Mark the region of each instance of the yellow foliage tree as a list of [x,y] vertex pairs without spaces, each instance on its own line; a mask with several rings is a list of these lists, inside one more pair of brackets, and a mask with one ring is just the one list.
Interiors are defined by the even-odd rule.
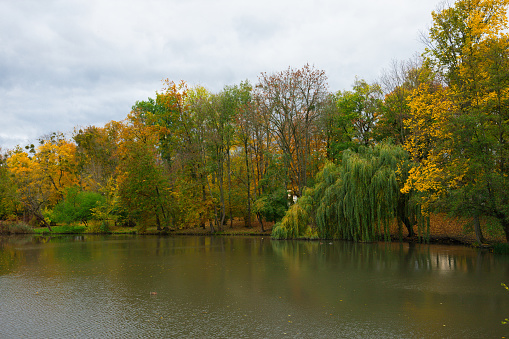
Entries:
[[76,153],[76,145],[66,140],[63,136],[54,134],[47,140],[42,140],[40,145],[36,148],[32,146],[29,153],[25,152],[19,147],[13,151],[11,153],[7,160],[7,166],[12,175],[17,187],[17,194],[27,210],[43,224],[51,229],[49,223],[45,220],[42,212],[44,208],[51,208],[63,198],[64,193],[67,188],[78,184],[79,180],[77,172]]
[[509,41],[506,11],[509,4],[509,0],[460,0],[453,6],[433,14],[434,25],[430,30],[428,49],[425,54],[427,64],[442,76],[443,84],[435,91],[421,87],[413,92],[411,100],[412,117],[406,121],[412,135],[405,145],[418,164],[412,169],[404,190],[415,189],[423,193],[429,203],[441,200],[442,205],[457,215],[473,217],[478,241],[482,241],[482,234],[479,227],[479,216],[495,217],[500,223],[509,242],[509,168],[507,164],[509,156]]

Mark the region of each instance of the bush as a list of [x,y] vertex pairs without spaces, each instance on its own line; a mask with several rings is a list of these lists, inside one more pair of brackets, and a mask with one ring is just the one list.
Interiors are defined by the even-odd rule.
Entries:
[[31,226],[23,222],[1,222],[0,220],[0,234],[26,234],[33,233],[33,230]]
[[94,223],[88,226],[86,230],[86,233],[97,234],[105,234],[110,233],[110,228],[108,223],[109,222],[104,220],[99,223]]

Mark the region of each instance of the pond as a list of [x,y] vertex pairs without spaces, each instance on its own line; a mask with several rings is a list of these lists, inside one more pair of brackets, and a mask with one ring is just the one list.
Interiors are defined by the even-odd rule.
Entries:
[[509,258],[458,246],[444,246],[391,243],[359,244],[335,241],[276,241],[259,237],[167,237],[145,236],[81,236],[44,237],[0,237],[0,338],[101,337],[172,337],[213,338],[236,337],[241,338],[264,337],[342,338],[359,337],[423,338],[436,337],[465,338],[499,338],[509,334],[509,325],[500,324],[509,314],[509,293],[500,284],[509,282]]

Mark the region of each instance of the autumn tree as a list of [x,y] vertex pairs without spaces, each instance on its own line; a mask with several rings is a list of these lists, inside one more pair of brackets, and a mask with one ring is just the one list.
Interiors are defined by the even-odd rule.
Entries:
[[307,186],[308,177],[313,177],[314,173],[310,173],[310,163],[313,155],[317,155],[321,152],[321,148],[313,148],[318,146],[315,142],[314,136],[318,134],[317,123],[321,114],[327,95],[327,79],[324,71],[318,70],[306,64],[302,69],[296,69],[289,68],[282,72],[271,74],[262,73],[257,84],[255,95],[259,109],[266,118],[264,122],[267,128],[273,136],[284,159],[289,179],[288,188],[292,189],[297,195],[301,195],[303,188]]
[[206,131],[205,118],[202,106],[208,103],[209,92],[203,86],[189,89],[185,82],[176,83],[166,78],[162,92],[158,92],[155,99],[149,98],[145,101],[138,101],[133,108],[140,124],[150,129],[158,129],[157,138],[153,140],[157,154],[160,159],[165,178],[172,192],[172,218],[174,226],[185,227],[199,224],[205,227],[205,222],[213,217],[211,212],[212,208],[211,198],[207,183],[209,170],[206,165],[205,158],[205,141],[204,136]]
[[141,230],[145,230],[150,224],[155,224],[158,230],[167,229],[171,222],[170,214],[172,198],[172,193],[165,175],[158,146],[161,130],[158,126],[152,126],[144,124],[138,113],[136,106],[120,131],[120,140],[118,148],[118,156],[120,160],[117,170],[118,174],[117,179],[120,201],[131,219],[137,222]]
[[234,140],[234,117],[237,104],[235,99],[230,90],[227,88],[218,94],[211,94],[201,106],[201,114],[204,114],[205,122],[205,145],[207,153],[208,165],[211,170],[212,182],[216,183],[219,205],[219,212],[217,216],[217,227],[221,230],[228,214],[231,223],[233,218],[232,214],[231,203],[232,182],[231,175],[231,150]]
[[220,94],[221,100],[221,110],[222,112],[220,121],[224,121],[223,133],[226,147],[228,182],[228,194],[230,223],[233,219],[231,199],[232,201],[232,151],[240,146],[244,148],[244,157],[245,171],[247,176],[245,183],[247,193],[245,198],[247,206],[246,217],[247,226],[251,227],[251,187],[252,187],[250,174],[251,168],[249,158],[252,138],[253,112],[254,110],[252,96],[252,87],[248,81],[232,86],[225,86],[223,90]]
[[246,227],[250,228],[252,225],[251,221],[252,209],[252,201],[254,197],[252,190],[254,180],[253,171],[253,144],[255,121],[255,110],[254,103],[252,99],[252,87],[248,81],[246,81],[237,86],[237,85],[229,87],[227,93],[231,96],[233,101],[236,103],[235,124],[238,128],[237,137],[243,149],[243,154],[245,169],[245,180],[242,180],[246,190],[246,206],[245,221]]
[[222,229],[226,217],[226,213],[224,177],[226,156],[226,145],[224,137],[227,130],[220,109],[221,104],[219,96],[212,94],[203,87],[197,87],[189,91],[188,110],[190,116],[189,121],[192,125],[187,134],[188,143],[186,145],[189,169],[193,180],[200,185],[201,199],[194,199],[201,204],[200,222],[203,228],[208,220],[211,233]]
[[118,162],[117,152],[118,140],[119,124],[115,122],[110,122],[102,128],[94,126],[78,129],[74,134],[73,138],[77,148],[76,152],[77,164],[80,177],[80,186],[93,191],[99,191],[108,185],[110,181],[114,179]]
[[403,192],[408,193],[413,189],[425,194],[424,209],[430,212],[430,206],[446,194],[446,188],[456,184],[448,173],[444,170],[450,160],[450,155],[453,150],[450,143],[452,135],[449,126],[453,108],[452,104],[448,99],[448,88],[441,85],[431,85],[426,83],[420,85],[413,93],[410,99],[411,116],[403,122],[409,130],[409,134],[405,143],[405,148],[411,155],[414,165],[410,170]]
[[44,219],[43,210],[46,208],[52,209],[63,197],[66,189],[79,183],[75,153],[76,153],[76,145],[68,141],[60,134],[54,133],[49,138],[40,140],[40,145],[36,147],[33,145],[27,147],[28,152],[23,151],[20,147],[11,152],[7,160],[7,166],[12,175],[17,188],[17,192],[19,199],[30,213],[49,229],[51,229],[49,223]]
[[[509,71],[507,23],[506,13],[509,2],[505,0],[456,1],[455,5],[433,13],[433,25],[430,30],[426,55],[426,62],[443,76],[445,84],[436,94],[430,95],[426,89],[414,94],[411,104],[415,113],[431,116],[436,126],[440,126],[439,136],[431,154],[424,154],[409,144],[409,149],[413,156],[423,158],[410,175],[409,185],[423,192],[432,192],[430,201],[439,201],[456,214],[470,216],[478,221],[480,216],[490,216],[499,220],[509,242],[508,178],[508,105]],[[420,125],[408,125],[416,133],[426,134]],[[476,221],[478,241],[482,241],[482,235]]]
[[431,69],[423,64],[423,59],[417,56],[416,58],[400,62],[394,62],[389,70],[385,71],[380,80],[382,89],[385,94],[383,101],[383,105],[374,130],[375,139],[379,141],[384,140],[389,140],[398,145],[402,145],[406,142],[410,132],[404,121],[411,117],[410,98],[414,91],[422,84],[426,83],[432,85],[438,83],[437,77]]

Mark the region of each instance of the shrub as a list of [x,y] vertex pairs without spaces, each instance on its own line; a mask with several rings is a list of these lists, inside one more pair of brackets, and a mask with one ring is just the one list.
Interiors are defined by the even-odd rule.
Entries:
[[90,225],[86,228],[86,233],[97,234],[105,234],[110,233],[110,228],[108,222],[109,221],[104,220],[99,223],[94,223]]
[[33,232],[33,230],[31,226],[23,222],[0,222],[0,234],[28,234]]

